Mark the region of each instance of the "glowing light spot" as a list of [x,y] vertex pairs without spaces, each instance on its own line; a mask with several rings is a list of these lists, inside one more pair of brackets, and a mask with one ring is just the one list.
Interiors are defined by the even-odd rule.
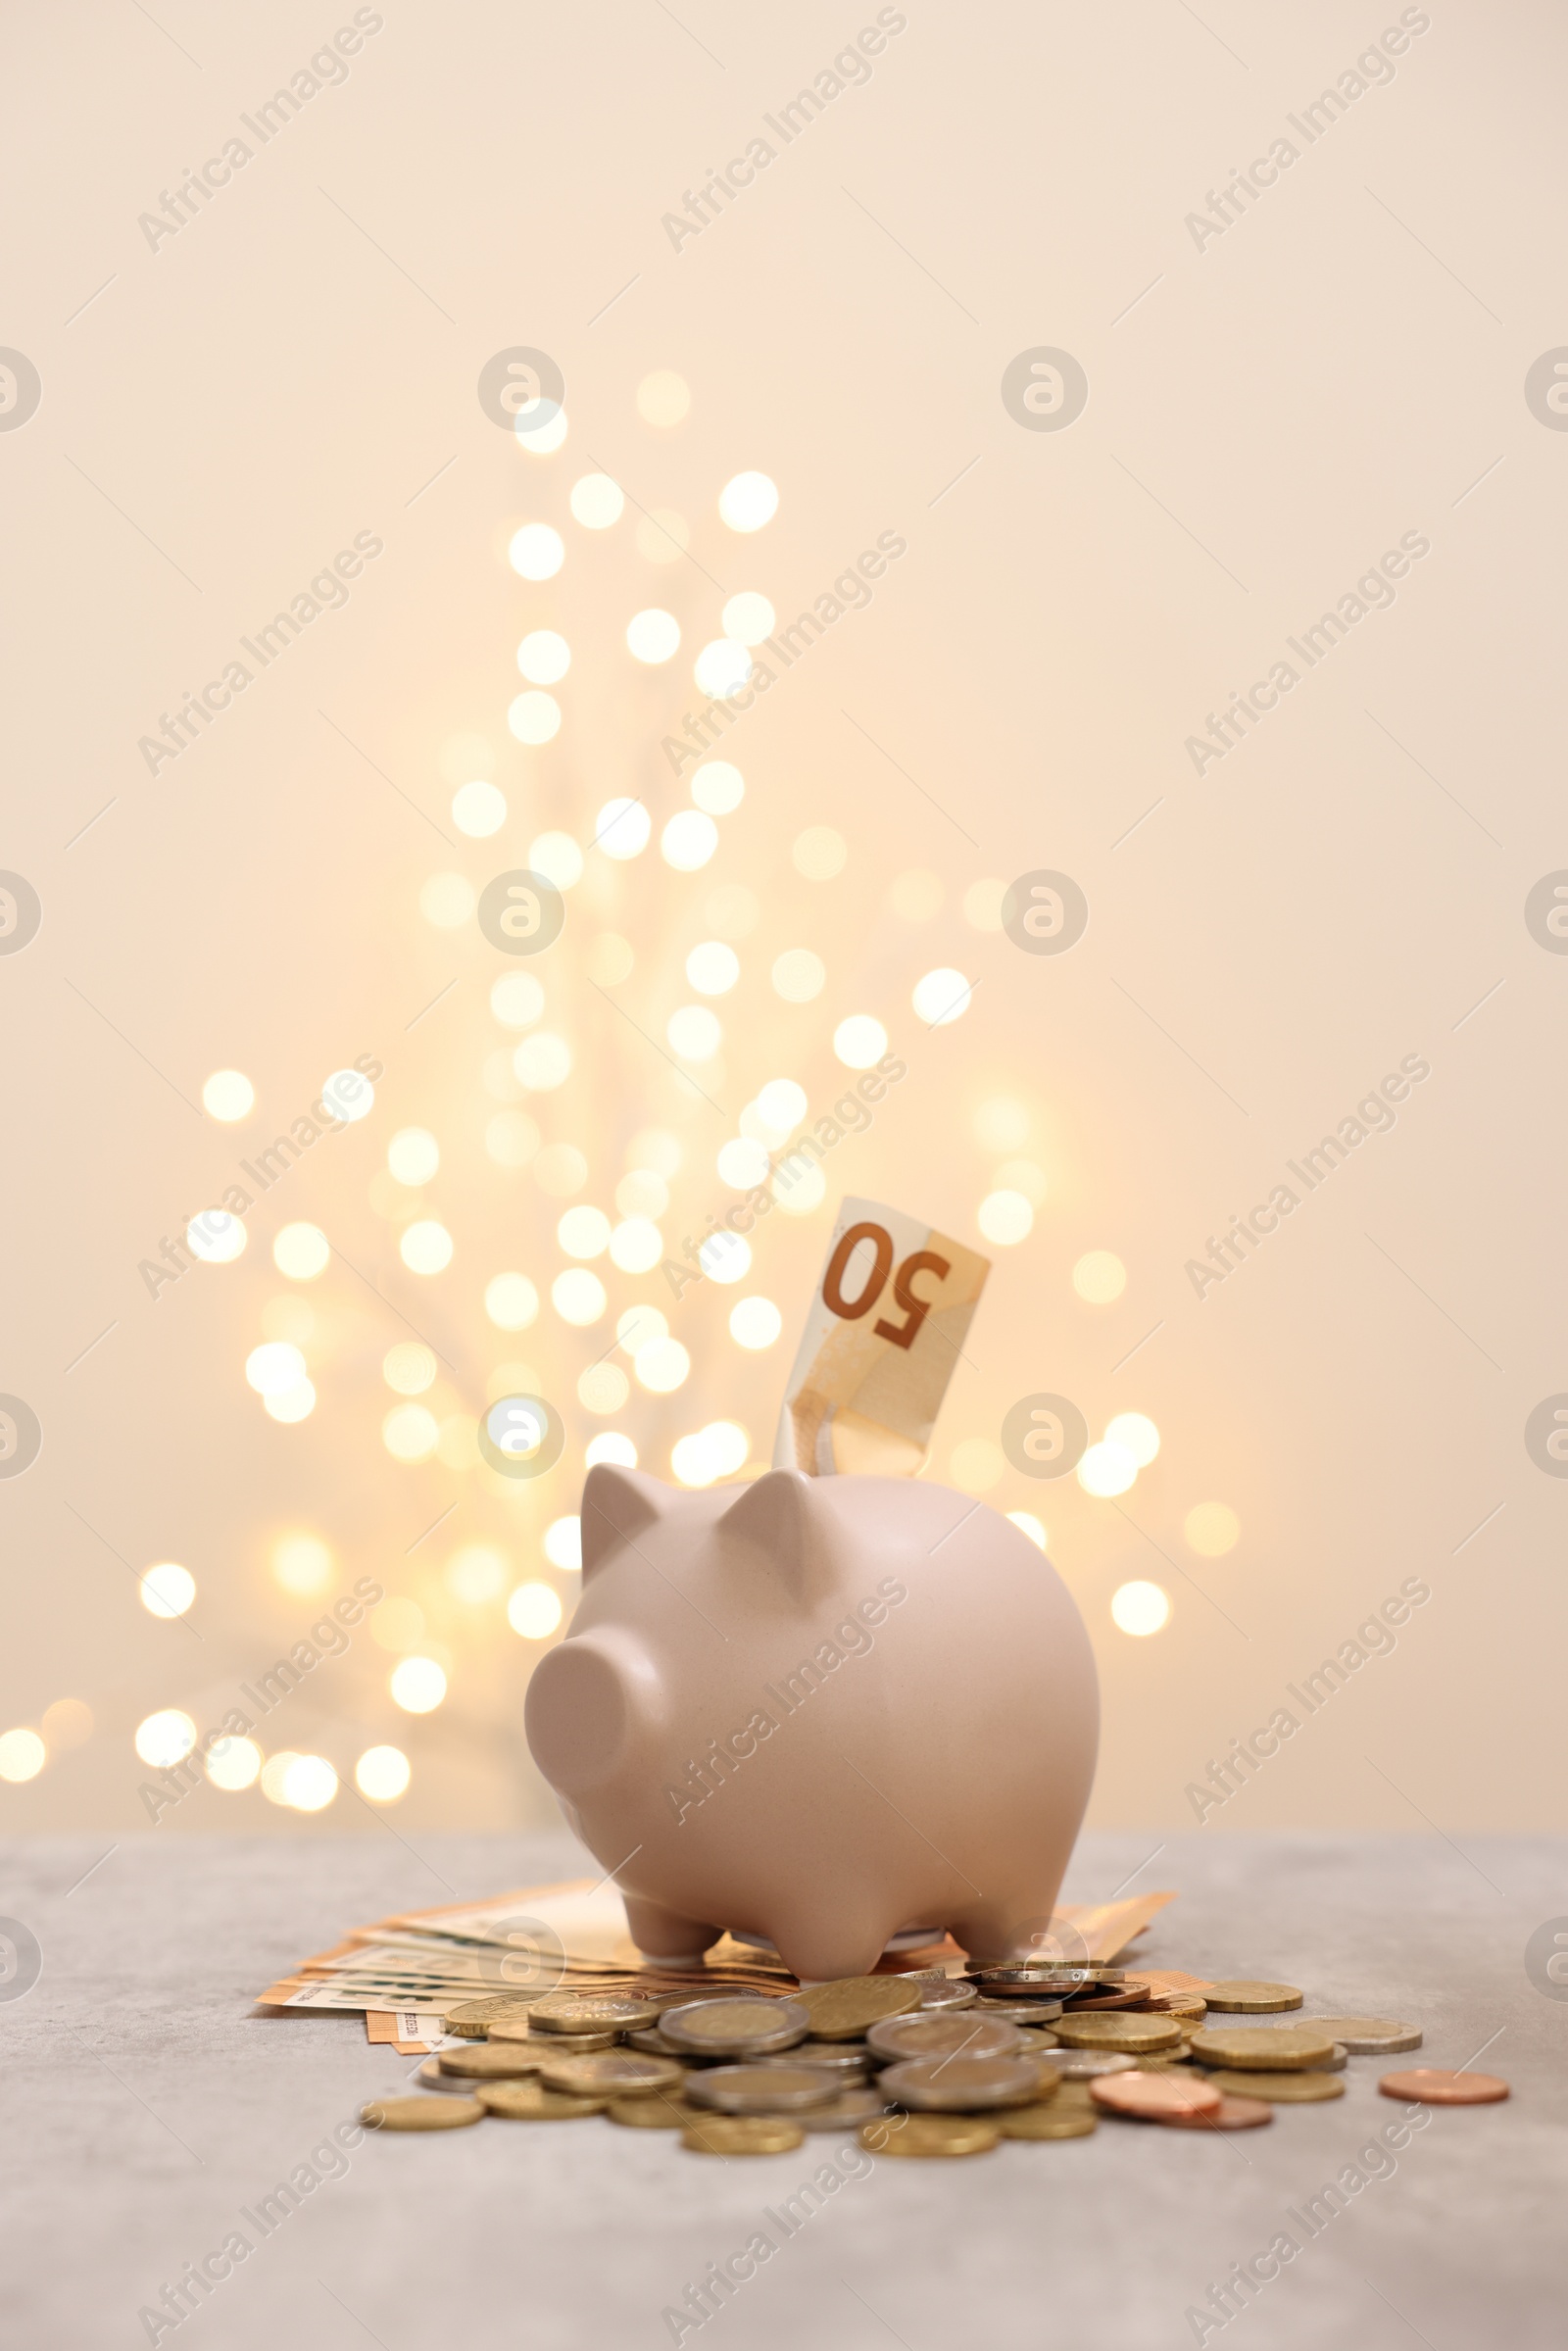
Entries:
[[787,950],[774,960],[771,973],[773,990],[782,1000],[792,1003],[808,1003],[820,995],[826,983],[826,966],[814,952],[805,949]]
[[305,1358],[297,1347],[284,1342],[271,1342],[253,1349],[246,1359],[245,1374],[248,1384],[263,1396],[286,1393],[306,1379],[307,1369]]
[[538,1641],[547,1639],[559,1629],[564,1613],[560,1598],[551,1587],[539,1581],[530,1581],[516,1587],[507,1602],[507,1617],[512,1629],[523,1640]]
[[695,806],[715,817],[733,812],[743,802],[745,787],[742,772],[727,760],[710,760],[698,767],[691,777],[691,792]]
[[255,1104],[255,1090],[249,1078],[237,1070],[221,1069],[209,1076],[202,1089],[202,1102],[209,1114],[222,1123],[234,1123],[244,1119]]
[[369,1629],[372,1640],[382,1648],[399,1653],[416,1651],[423,1637],[425,1624],[424,1615],[418,1604],[406,1596],[398,1595],[383,1600],[374,1610],[369,1619]]
[[383,1357],[382,1374],[386,1385],[396,1393],[407,1396],[421,1395],[432,1385],[437,1375],[437,1359],[432,1349],[422,1343],[411,1341],[395,1344]]
[[765,1139],[782,1140],[792,1133],[805,1117],[808,1104],[807,1093],[797,1082],[789,1079],[776,1079],[763,1084],[753,1106],[766,1131]]
[[524,524],[514,534],[509,547],[509,562],[519,576],[534,581],[542,581],[556,575],[562,567],[564,558],[564,544],[559,532],[545,523]]
[[440,1273],[452,1262],[455,1245],[449,1231],[436,1219],[420,1219],[407,1226],[400,1237],[399,1251],[405,1265],[413,1272],[427,1277]]
[[41,1718],[41,1730],[47,1746],[52,1750],[65,1750],[80,1746],[91,1737],[94,1726],[91,1710],[83,1701],[68,1697],[54,1701],[45,1709]]
[[382,1422],[381,1437],[384,1447],[394,1458],[406,1463],[416,1463],[427,1459],[434,1453],[439,1436],[439,1426],[433,1414],[423,1405],[408,1402],[389,1411]]
[[607,1417],[620,1411],[629,1396],[630,1385],[625,1373],[618,1365],[603,1362],[588,1366],[578,1378],[577,1396],[586,1411]]
[[193,1602],[196,1592],[195,1580],[184,1566],[172,1562],[163,1562],[149,1568],[141,1579],[139,1590],[142,1606],[153,1616],[168,1619],[183,1616]]
[[705,1062],[714,1057],[722,1041],[723,1030],[717,1016],[705,1005],[690,1005],[677,1008],[666,1023],[666,1037],[672,1051],[682,1059],[695,1062]]
[[562,892],[571,889],[580,878],[583,870],[583,857],[581,849],[571,835],[553,830],[539,836],[531,842],[527,856],[528,867],[542,874]]
[[[606,932],[598,935],[590,943],[586,957],[587,976],[603,988],[612,989],[620,985],[630,974],[635,965],[635,955],[629,943],[617,933]],[[607,854],[614,856],[617,852],[607,849]]]
[[204,1759],[205,1774],[210,1784],[221,1791],[230,1792],[242,1791],[255,1784],[263,1768],[264,1757],[261,1748],[248,1738],[231,1735],[218,1739],[208,1750]]
[[728,1325],[731,1337],[737,1345],[750,1351],[760,1351],[773,1345],[781,1334],[783,1321],[779,1308],[765,1297],[755,1296],[740,1299],[731,1310]]
[[659,1264],[663,1252],[662,1237],[659,1225],[647,1217],[633,1214],[614,1226],[610,1239],[610,1252],[612,1262],[622,1271],[634,1274],[650,1271]]
[[264,1408],[271,1419],[281,1424],[295,1424],[309,1417],[315,1407],[317,1396],[316,1389],[308,1379],[283,1392],[267,1395],[263,1397]]
[[666,1129],[651,1127],[640,1130],[633,1138],[626,1154],[628,1167],[652,1172],[666,1180],[673,1177],[683,1163],[682,1148],[678,1139]]
[[916,983],[910,998],[917,1016],[929,1026],[948,1025],[959,1019],[968,1008],[972,996],[972,986],[962,973],[951,967],[940,967],[927,973]]
[[279,1272],[291,1280],[308,1281],[318,1277],[330,1261],[331,1248],[326,1236],[318,1226],[307,1222],[296,1222],[282,1227],[273,1239],[272,1259]]
[[[564,409],[543,399],[525,403],[518,413],[514,431],[518,446],[529,454],[543,456],[554,454],[567,438],[568,421]],[[546,416],[540,414],[553,408],[555,413]]]
[[754,665],[750,652],[729,637],[713,639],[701,650],[694,664],[694,676],[699,689],[710,698],[730,699],[743,690],[752,675]]
[[689,386],[679,374],[671,370],[659,369],[652,371],[640,381],[636,395],[637,412],[644,421],[657,428],[669,429],[681,422],[690,411],[691,397]]
[[1106,1441],[1089,1446],[1077,1465],[1076,1475],[1079,1483],[1086,1493],[1102,1498],[1111,1498],[1129,1490],[1136,1480],[1138,1465],[1131,1452],[1122,1445]]
[[586,1327],[599,1320],[606,1311],[608,1300],[607,1294],[600,1279],[585,1268],[573,1267],[556,1276],[551,1293],[553,1306],[563,1320],[575,1327]]
[[575,1516],[562,1516],[547,1527],[543,1541],[544,1551],[551,1564],[564,1571],[581,1572],[580,1519]]
[[1134,1412],[1125,1412],[1112,1418],[1105,1431],[1105,1441],[1121,1445],[1132,1457],[1140,1469],[1148,1466],[1158,1454],[1160,1447],[1160,1434],[1154,1423],[1145,1415]]
[[759,471],[745,471],[732,477],[721,491],[718,502],[719,516],[729,528],[742,533],[750,533],[764,527],[777,511],[779,500],[777,488],[769,477]]
[[590,1467],[603,1463],[625,1467],[635,1467],[638,1459],[637,1448],[629,1438],[618,1432],[606,1432],[590,1441],[585,1452],[585,1463]]
[[280,1538],[274,1545],[271,1558],[271,1574],[279,1588],[293,1595],[311,1597],[322,1592],[331,1580],[333,1560],[329,1546],[318,1537],[306,1533],[291,1533]]
[[553,695],[540,689],[530,688],[514,698],[509,707],[508,721],[510,731],[517,741],[530,746],[538,746],[552,740],[559,733],[562,723],[561,706]]
[[699,1260],[704,1274],[712,1281],[727,1286],[742,1280],[751,1269],[753,1260],[750,1243],[732,1231],[721,1229],[711,1233],[699,1250]]
[[359,1758],[355,1767],[355,1784],[361,1794],[373,1803],[387,1804],[399,1801],[411,1784],[412,1770],[408,1757],[395,1745],[383,1744],[369,1747]]
[[754,591],[744,591],[729,598],[722,610],[721,625],[727,637],[746,647],[755,647],[771,635],[775,624],[774,608],[765,596]]
[[1148,1637],[1160,1631],[1171,1617],[1171,1603],[1164,1590],[1153,1582],[1135,1580],[1120,1586],[1112,1595],[1110,1609],[1112,1620],[1123,1633],[1136,1637]]
[[323,1809],[335,1798],[339,1784],[335,1769],[324,1757],[309,1754],[292,1754],[280,1778],[280,1793],[275,1799],[288,1808],[307,1813],[314,1813]]
[[566,1254],[579,1259],[591,1259],[604,1253],[610,1244],[612,1229],[610,1220],[603,1211],[591,1205],[583,1204],[568,1209],[559,1220],[557,1231],[558,1242]]
[[190,1221],[184,1236],[185,1247],[193,1255],[205,1262],[220,1263],[231,1262],[242,1253],[246,1245],[246,1229],[239,1218],[225,1211],[214,1208],[202,1211]]
[[621,517],[625,504],[624,494],[611,477],[602,473],[591,473],[581,477],[573,484],[569,497],[570,510],[574,518],[585,528],[599,530],[610,528]]
[[[537,978],[525,971],[501,974],[492,985],[489,1002],[492,1013],[505,1027],[520,1030],[530,1027],[541,1017],[545,1004],[545,992]],[[423,1181],[425,1178],[399,1178],[404,1181]]]
[[1035,1514],[1017,1509],[1006,1514],[1010,1523],[1017,1527],[1043,1552],[1047,1549],[1048,1534],[1044,1524]]
[[533,1282],[519,1272],[506,1271],[494,1276],[487,1284],[484,1295],[485,1313],[495,1326],[506,1331],[517,1331],[529,1327],[536,1319],[539,1309],[539,1295]]
[[1126,1270],[1121,1260],[1110,1251],[1097,1250],[1083,1255],[1073,1267],[1071,1279],[1076,1294],[1088,1302],[1102,1304],[1113,1302],[1125,1291],[1127,1280]]
[[833,1048],[838,1059],[851,1069],[864,1069],[871,1066],[887,1053],[887,1034],[881,1023],[868,1015],[850,1015],[834,1031]]
[[974,1438],[961,1441],[950,1454],[950,1474],[954,1484],[963,1491],[973,1494],[988,1492],[1001,1482],[1006,1468],[1005,1460],[999,1446],[987,1439]]
[[668,1394],[680,1387],[688,1376],[691,1360],[688,1351],[678,1341],[665,1337],[653,1339],[638,1348],[634,1360],[635,1375],[640,1385],[654,1394]]
[[571,1051],[565,1040],[554,1032],[542,1031],[521,1041],[514,1054],[514,1070],[520,1084],[529,1092],[551,1092],[560,1087],[570,1073],[572,1062]]
[[830,826],[814,826],[803,831],[794,842],[791,855],[796,869],[806,878],[817,881],[832,880],[843,870],[848,858],[848,847],[842,836]]
[[772,1166],[769,1155],[760,1144],[752,1138],[732,1138],[717,1153],[717,1171],[722,1181],[734,1191],[752,1191],[766,1182]]
[[456,930],[471,917],[476,901],[473,887],[464,875],[443,873],[429,877],[421,887],[418,903],[422,915],[434,927],[445,930]]
[[644,1302],[622,1310],[616,1321],[616,1341],[622,1350],[634,1357],[641,1347],[657,1339],[668,1337],[668,1320],[660,1309]]
[[467,1605],[478,1605],[498,1596],[506,1582],[507,1563],[500,1553],[483,1545],[468,1545],[460,1550],[448,1561],[444,1571],[446,1585],[455,1597]]
[[982,1236],[997,1246],[1014,1246],[1025,1240],[1033,1229],[1034,1211],[1030,1201],[1019,1192],[1005,1189],[993,1192],[982,1200],[977,1211],[977,1222]]
[[389,1141],[386,1153],[388,1169],[397,1182],[411,1188],[422,1186],[434,1176],[440,1166],[440,1150],[436,1137],[425,1128],[412,1127],[399,1130]]
[[406,1712],[418,1715],[433,1711],[446,1697],[448,1685],[446,1673],[436,1660],[421,1656],[410,1656],[402,1659],[390,1675],[389,1688],[394,1703]]
[[709,815],[697,808],[678,812],[668,820],[661,836],[661,853],[667,864],[680,871],[694,871],[708,863],[715,852],[718,842],[717,827]]
[[671,1450],[671,1467],[678,1482],[690,1488],[702,1488],[735,1472],[745,1464],[750,1448],[750,1439],[743,1425],[719,1420],[678,1441]]
[[635,613],[625,629],[625,640],[628,650],[637,661],[650,665],[662,664],[671,659],[680,646],[681,633],[678,621],[668,612],[659,608],[649,608]]
[[516,661],[519,672],[533,685],[550,686],[560,681],[569,670],[572,653],[566,639],[555,630],[541,629],[527,633],[517,648]]
[[0,1737],[0,1780],[13,1784],[22,1784],[37,1776],[47,1759],[47,1750],[43,1739],[31,1729],[23,1727],[10,1730]]
[[1189,1546],[1202,1557],[1221,1557],[1234,1547],[1240,1537],[1241,1523],[1236,1512],[1224,1502],[1210,1501],[1198,1504],[1188,1512],[1184,1521],[1184,1534]]
[[471,838],[487,838],[498,832],[506,820],[508,809],[506,797],[495,784],[482,780],[473,780],[461,785],[453,796],[451,807],[452,819],[460,831]]
[[169,1768],[184,1759],[195,1747],[197,1736],[196,1725],[188,1714],[176,1707],[153,1712],[140,1723],[134,1735],[134,1750],[142,1762],[155,1769]]
[[786,1215],[803,1216],[812,1212],[826,1200],[827,1177],[820,1166],[811,1164],[803,1171],[780,1169],[772,1178],[770,1188],[775,1200]]
[[321,1089],[321,1101],[331,1116],[345,1123],[356,1123],[369,1114],[374,1105],[374,1088],[370,1081],[357,1068],[337,1070],[325,1080]]
[[688,983],[704,996],[723,995],[734,987],[740,975],[740,962],[732,948],[720,942],[710,941],[695,947],[687,956],[685,969]]
[[[1014,1098],[999,1096],[989,1099],[979,1106],[974,1118],[974,1129],[977,1141],[991,1151],[1017,1151],[1028,1138],[1032,1129],[1032,1118],[1027,1106]],[[1020,1184],[1017,1189],[1028,1189]]]
[[601,808],[595,820],[593,843],[612,859],[625,862],[640,855],[647,846],[652,834],[652,820],[647,807],[636,799],[622,797],[611,800]]

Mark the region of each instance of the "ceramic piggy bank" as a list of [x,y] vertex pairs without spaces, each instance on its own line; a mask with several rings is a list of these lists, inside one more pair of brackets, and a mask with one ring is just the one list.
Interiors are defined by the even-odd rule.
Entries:
[[1020,1956],[1049,1920],[1089,1795],[1098,1745],[1098,1690],[1090,1642],[1071,1594],[1033,1543],[1001,1515],[956,1492],[913,1479],[772,1471],[742,1487],[684,1493],[639,1473],[600,1464],[586,1480],[581,1520],[584,1592],[566,1639],[540,1660],[526,1695],[526,1737],[573,1830],[621,1886],[631,1936],[648,1960],[692,1963],[726,1930],[768,1937],[796,1975],[813,1981],[869,1972],[893,1936],[914,1926],[950,1931],[975,1961]]

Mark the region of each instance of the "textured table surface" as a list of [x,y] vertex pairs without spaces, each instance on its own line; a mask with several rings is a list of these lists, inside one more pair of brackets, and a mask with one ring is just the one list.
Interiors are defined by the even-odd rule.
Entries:
[[[565,1837],[397,1839],[177,1839],[125,1840],[79,1886],[108,1839],[20,1839],[5,1846],[0,1909],[29,1926],[43,1949],[42,1977],[24,1997],[0,2002],[11,2342],[102,2351],[152,2339],[140,2308],[238,2229],[255,2247],[190,2317],[156,2339],[213,2351],[584,2351],[673,2342],[685,2288],[766,2229],[779,2247],[709,2321],[678,2335],[739,2351],[823,2343],[838,2351],[1031,2351],[1048,2342],[1117,2351],[1222,2339],[1262,2349],[1561,2348],[1568,2141],[1568,2005],[1534,1988],[1523,1950],[1536,1927],[1568,1911],[1568,1842],[1535,1837],[1405,1838],[1171,1837],[1136,1880],[1181,1892],[1138,1951],[1149,1963],[1295,1982],[1312,2012],[1392,2014],[1423,2024],[1425,2048],[1389,2064],[1480,2062],[1513,2083],[1507,2104],[1436,2112],[1398,2154],[1358,2155],[1405,2111],[1375,2090],[1383,2061],[1352,2058],[1344,2099],[1281,2112],[1269,2129],[1215,2139],[1107,2120],[1091,2140],[1009,2146],[969,2162],[871,2162],[824,2134],[788,2156],[730,2163],[685,2154],[673,2137],[590,2122],[367,2139],[265,2239],[242,2218],[372,2094],[398,2087],[410,2062],[368,2047],[360,2017],[263,2017],[253,1991],[352,1924],[392,1911],[576,1874],[583,1858]],[[1160,1840],[1103,1834],[1083,1840],[1065,1894],[1108,1896]],[[1285,2231],[1301,2247],[1224,2327],[1188,2313]],[[830,2156],[843,2181],[788,2235],[765,2220]],[[1348,2166],[1364,2180],[1312,2234],[1299,2215]]]

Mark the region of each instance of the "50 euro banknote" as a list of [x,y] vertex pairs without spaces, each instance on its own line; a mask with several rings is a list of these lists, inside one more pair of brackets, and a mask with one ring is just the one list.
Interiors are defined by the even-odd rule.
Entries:
[[774,1448],[773,1464],[819,1476],[850,1473],[913,1476],[924,1462],[936,1417],[989,1272],[990,1260],[903,1211],[853,1198],[841,1207],[790,1378]]

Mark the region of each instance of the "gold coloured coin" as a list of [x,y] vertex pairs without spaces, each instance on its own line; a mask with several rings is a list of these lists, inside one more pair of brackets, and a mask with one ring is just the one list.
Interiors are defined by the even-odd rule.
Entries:
[[610,2104],[609,2094],[577,2095],[555,2091],[534,2081],[483,2082],[476,2093],[484,2111],[504,2119],[525,2121],[550,2121],[581,2118],[601,2112]]
[[1176,2024],[1159,2016],[1100,2012],[1083,2016],[1071,2011],[1056,2020],[1053,2028],[1060,2044],[1080,2048],[1102,2048],[1123,2053],[1140,2054],[1179,2045],[1183,2037]]
[[546,2053],[540,2067],[540,2077],[546,2087],[577,2095],[605,2094],[620,2097],[658,2090],[679,2090],[689,2070],[676,2061],[618,2048],[580,2056],[570,2056],[552,2060]]
[[863,2078],[871,2061],[871,2054],[864,2042],[829,2042],[808,2039],[781,2053],[765,2054],[746,2061],[750,2063],[771,2066],[809,2065],[831,2077],[842,2086]]
[[810,2013],[800,1998],[750,1998],[720,1995],[665,2010],[659,2025],[666,2039],[684,2052],[713,2056],[736,2056],[780,2051],[805,2038],[810,2027]]
[[1025,2047],[1022,2032],[1004,2021],[980,2017],[974,2009],[947,2014],[916,2014],[886,2020],[867,2029],[867,2048],[884,2061],[956,2057],[987,2058],[1018,2055]]
[[560,2029],[549,2032],[535,2032],[523,2016],[513,2018],[498,2018],[489,2025],[488,2037],[492,2043],[514,2045],[526,2040],[536,2047],[544,2045],[549,2053],[558,2055],[582,2054],[614,2046],[621,2035],[610,2030],[570,2034]]
[[1419,2047],[1424,2039],[1421,2028],[1392,2019],[1368,2017],[1314,2018],[1302,2020],[1307,2028],[1330,2035],[1351,2055],[1396,2053]]
[[459,2129],[482,2120],[485,2109],[478,2099],[454,2095],[445,2097],[425,2096],[395,2096],[368,2102],[362,2107],[360,2120],[367,2128],[377,2131],[412,2131]]
[[802,1990],[797,1997],[809,2013],[811,2036],[821,2040],[838,2041],[862,2038],[868,2027],[882,2020],[908,2013],[922,2007],[922,1985],[908,1979],[895,1976],[872,1976],[830,1981]]
[[473,2038],[484,2038],[492,2022],[501,2019],[519,2020],[526,2023],[528,2003],[516,1995],[495,1995],[455,2007],[445,2012],[444,2023],[448,2033]]
[[555,1992],[535,2001],[529,2012],[531,2024],[542,2032],[574,2033],[619,2033],[656,2026],[662,2013],[658,2001],[627,1993]]
[[911,2158],[944,2158],[980,2154],[996,2148],[1002,2133],[997,2121],[982,2117],[956,2114],[922,2113],[891,2117],[864,2125],[858,2133],[861,2146],[875,2154]]
[[906,2060],[887,2068],[876,2084],[885,2098],[921,2111],[967,2112],[1032,2103],[1040,2097],[1040,2062],[1031,2058],[1007,2057],[981,2058],[960,2055],[947,2058]]
[[686,2085],[686,2096],[694,2105],[732,2114],[785,2114],[828,2104],[839,2092],[835,2077],[811,2066],[792,2067],[785,2063],[722,2066],[693,2070]]
[[1202,1996],[1210,2010],[1239,2014],[1264,2014],[1299,2009],[1304,2002],[1301,1990],[1287,1984],[1253,1980],[1230,1980],[1209,1984]]
[[802,2111],[796,2118],[806,2132],[855,2130],[886,2113],[886,2103],[876,2087],[853,2086],[836,2089],[828,2103]]
[[489,2081],[519,2079],[537,2074],[541,2061],[536,2049],[486,2041],[439,2052],[436,2060],[439,2070],[447,2076]]
[[1334,2057],[1335,2041],[1328,2033],[1305,2028],[1234,2027],[1205,2028],[1191,2040],[1192,2053],[1203,2063],[1232,2069],[1281,2071],[1311,2069],[1328,2065]]
[[1098,2118],[1086,2104],[1053,2102],[1010,2111],[998,2117],[998,2126],[1003,2138],[1035,2141],[1074,2138],[1093,2134],[1098,2127]]
[[1335,2099],[1345,2094],[1346,2084],[1343,2075],[1318,2069],[1277,2073],[1218,2070],[1207,2075],[1208,2083],[1224,2095],[1262,2100],[1269,2103],[1311,2103]]
[[700,2111],[681,2100],[657,2091],[651,2094],[612,2099],[605,2110],[610,2121],[624,2127],[642,2129],[685,2129],[708,2120]]
[[723,2156],[771,2155],[790,2151],[802,2144],[805,2135],[799,2124],[785,2117],[715,2115],[705,2116],[682,2131],[682,2145],[690,2150]]

